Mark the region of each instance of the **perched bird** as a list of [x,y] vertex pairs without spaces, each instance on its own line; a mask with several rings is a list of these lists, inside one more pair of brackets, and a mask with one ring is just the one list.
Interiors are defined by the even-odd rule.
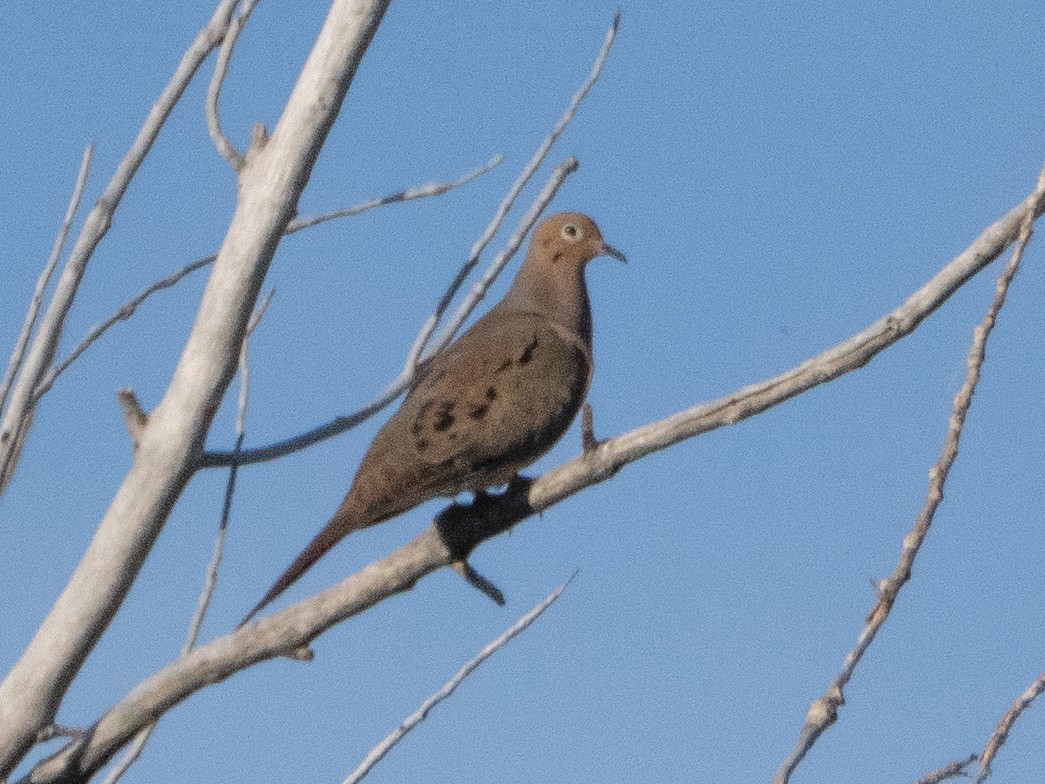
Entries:
[[479,492],[509,482],[519,471],[549,450],[567,430],[583,403],[592,375],[592,321],[584,273],[587,262],[603,254],[625,260],[621,253],[605,243],[594,221],[584,214],[570,212],[552,216],[537,226],[526,258],[504,298],[453,343],[421,366],[401,407],[378,432],[365,455],[348,492],[333,517],[273,585],[240,625],[244,624],[303,575],[322,556],[350,532],[383,522],[435,497],[455,495],[463,491]]

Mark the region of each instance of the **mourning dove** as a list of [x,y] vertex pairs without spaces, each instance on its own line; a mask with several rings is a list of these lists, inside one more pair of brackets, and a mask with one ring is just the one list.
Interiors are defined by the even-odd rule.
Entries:
[[386,521],[430,499],[470,491],[478,494],[507,482],[552,447],[568,429],[584,400],[592,375],[592,322],[584,272],[587,262],[604,254],[624,260],[623,254],[605,243],[594,221],[584,214],[568,212],[545,219],[535,230],[528,254],[505,297],[445,350],[422,364],[402,405],[375,436],[344,499],[334,516],[279,578],[242,622],[241,626],[301,577],[316,561],[349,533]]

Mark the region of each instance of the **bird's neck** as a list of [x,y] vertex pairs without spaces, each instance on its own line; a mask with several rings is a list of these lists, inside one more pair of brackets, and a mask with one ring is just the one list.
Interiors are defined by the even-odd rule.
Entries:
[[592,320],[583,267],[577,266],[570,270],[555,270],[560,274],[550,275],[532,270],[529,265],[524,264],[499,306],[505,310],[534,313],[546,318],[579,337],[590,352],[592,339]]

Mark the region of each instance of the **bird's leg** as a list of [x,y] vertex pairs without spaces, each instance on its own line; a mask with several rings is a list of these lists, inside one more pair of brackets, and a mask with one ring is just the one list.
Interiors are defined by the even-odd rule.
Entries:
[[591,405],[585,401],[582,408],[582,451],[586,455],[594,451],[602,443],[594,436],[593,423],[593,411]]

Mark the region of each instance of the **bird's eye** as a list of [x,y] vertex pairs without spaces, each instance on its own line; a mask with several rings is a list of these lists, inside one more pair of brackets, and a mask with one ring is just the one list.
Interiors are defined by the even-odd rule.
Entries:
[[563,226],[561,234],[566,239],[573,240],[581,238],[582,234],[579,228],[573,224],[567,224]]

